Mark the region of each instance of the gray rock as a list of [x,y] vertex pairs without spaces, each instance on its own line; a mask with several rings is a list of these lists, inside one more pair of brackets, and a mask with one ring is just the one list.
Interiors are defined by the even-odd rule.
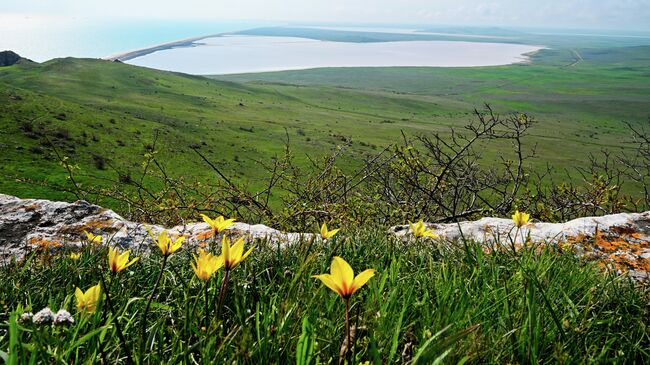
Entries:
[[[202,222],[168,228],[156,225],[150,226],[126,220],[111,210],[83,201],[71,203],[19,198],[0,194],[0,263],[14,258],[20,259],[35,249],[44,247],[69,246],[78,247],[86,243],[85,230],[102,236],[104,241],[116,246],[143,251],[154,246],[148,230],[156,235],[166,229],[171,236],[185,236],[187,244],[194,246],[213,241],[209,226]],[[448,245],[457,245],[462,238],[483,243],[489,248],[494,248],[498,242],[509,249],[512,243],[520,247],[524,238],[529,236],[532,241],[549,245],[557,245],[587,260],[601,260],[638,281],[649,281],[650,263],[650,212],[616,214],[599,217],[580,218],[563,223],[530,222],[518,232],[511,219],[485,217],[476,221],[468,221],[455,224],[425,224]],[[233,240],[243,236],[247,241],[260,240],[268,242],[269,246],[283,248],[298,242],[319,237],[306,233],[287,233],[262,225],[237,223],[227,229],[227,233]],[[405,242],[413,239],[408,225],[392,227],[389,232]]]
[[18,63],[23,62],[31,62],[31,61],[23,58],[14,52],[10,51],[6,50],[8,51],[0,51],[0,67],[11,66]]
[[[78,201],[73,203],[57,202],[46,200],[22,199],[11,196],[0,194],[0,236],[3,240],[0,244],[0,262],[13,258],[19,259],[40,246],[68,246],[79,247],[86,242],[85,231],[102,236],[104,241],[123,248],[132,248],[138,250],[154,246],[148,230],[156,235],[166,229],[171,236],[185,236],[188,244],[195,245],[212,240],[210,236],[211,230],[206,223],[194,223],[170,228],[154,225],[150,226],[126,220],[111,210],[83,201]],[[231,238],[245,237],[248,241],[263,239],[274,245],[284,246],[295,243],[303,239],[310,239],[312,234],[285,233],[263,225],[251,225],[243,223],[236,223],[226,230]]]
[[[518,231],[511,219],[485,217],[476,221],[467,221],[450,224],[425,223],[426,227],[439,236],[441,240],[452,244],[464,239],[483,243],[490,249],[500,244],[509,250],[513,245],[518,248],[522,247],[522,243],[529,238],[532,242],[569,248],[574,254],[589,260],[601,260],[608,263],[621,272],[627,272],[635,281],[649,281],[648,276],[650,269],[650,211],[642,213],[625,213],[594,217],[579,218],[563,223],[555,223],[533,222],[526,225]],[[390,227],[389,232],[406,242],[413,240],[409,225]]]

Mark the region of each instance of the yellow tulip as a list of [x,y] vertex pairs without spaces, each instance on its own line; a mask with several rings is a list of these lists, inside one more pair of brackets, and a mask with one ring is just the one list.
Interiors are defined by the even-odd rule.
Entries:
[[410,228],[415,237],[427,237],[432,238],[434,239],[439,237],[438,235],[434,234],[432,230],[427,230],[423,220],[420,220],[420,221],[414,224],[410,222],[409,221]]
[[173,241],[169,236],[166,230],[162,231],[156,239],[152,231],[148,229],[149,234],[159,248],[162,254],[167,257],[174,253],[180,249],[185,238],[182,236]]
[[224,265],[223,256],[214,256],[213,254],[200,249],[199,252],[199,256],[194,256],[195,263],[191,263],[192,269],[198,278],[205,282],[209,280],[212,275],[220,268]]
[[109,247],[108,257],[109,267],[111,271],[115,274],[120,272],[137,262],[140,258],[135,258],[130,261],[129,262],[130,250],[122,252],[118,249],[116,249]]
[[103,237],[100,235],[96,235],[90,232],[83,230],[85,231],[83,231],[86,236],[89,243],[97,245],[101,244],[103,241]]
[[82,254],[81,252],[76,252],[78,253],[70,253],[69,257],[71,258],[69,259],[75,260],[75,261],[79,259],[80,258]]
[[235,219],[226,219],[222,216],[220,216],[215,219],[210,219],[207,215],[201,214],[202,219],[210,226],[215,233],[220,233],[227,228],[234,224]]
[[334,256],[330,268],[330,273],[312,276],[320,280],[329,288],[340,295],[342,298],[347,299],[360,288],[367,283],[367,281],[375,275],[376,270],[372,269],[367,269],[355,277],[353,269],[350,266],[342,257]]
[[513,221],[516,227],[520,228],[525,225],[530,221],[530,215],[524,212],[519,212],[517,209],[514,214],[512,216]]
[[222,242],[222,252],[220,257],[222,258],[223,264],[226,270],[231,270],[241,263],[244,259],[248,257],[254,248],[255,247],[250,248],[245,254],[244,251],[244,239],[242,238],[238,239],[231,247],[230,241],[228,237],[224,235]]
[[75,293],[77,304],[77,310],[82,313],[86,314],[90,314],[95,312],[97,304],[100,298],[101,293],[100,284],[97,284],[84,292],[77,287]]
[[332,237],[338,233],[340,229],[336,229],[328,230],[326,223],[323,223],[323,224],[320,229],[320,233],[323,240],[326,240]]

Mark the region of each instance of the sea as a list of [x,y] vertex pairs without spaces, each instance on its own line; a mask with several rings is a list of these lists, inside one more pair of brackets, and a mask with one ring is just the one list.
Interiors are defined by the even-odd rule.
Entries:
[[69,18],[9,17],[0,17],[0,50],[11,50],[26,58],[39,62],[62,57],[103,58],[116,54],[148,47],[177,40],[206,35],[212,35],[243,30],[272,24],[259,22],[237,21],[220,21],[190,20],[184,21],[132,19],[106,20]]
[[[166,49],[128,60],[130,64],[158,69],[195,74],[224,74],[292,70],[325,67],[377,67],[400,66],[448,67],[490,66],[526,62],[528,54],[542,47],[507,43],[429,41],[414,41],[367,43],[333,42],[301,38],[260,36],[222,35],[227,33],[277,24],[247,21],[191,20],[152,20],[134,19],[106,20],[69,18],[7,17],[3,18],[0,13],[0,50],[11,50],[26,58],[39,62],[62,57],[103,58],[180,40],[204,36],[221,35],[197,40],[192,46]],[[402,33],[413,33],[414,29],[385,29],[377,30],[358,28],[355,30]],[[356,29],[340,29],[352,31]]]

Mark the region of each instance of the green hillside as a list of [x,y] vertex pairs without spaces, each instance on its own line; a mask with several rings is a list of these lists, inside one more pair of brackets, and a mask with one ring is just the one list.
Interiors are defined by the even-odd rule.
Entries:
[[[282,153],[287,138],[301,160],[331,152],[341,145],[351,143],[345,156],[343,168],[351,168],[383,146],[400,141],[402,131],[407,135],[437,132],[448,134],[450,127],[460,127],[471,121],[473,109],[490,102],[501,113],[526,112],[540,121],[526,142],[538,146],[536,164],[571,168],[587,161],[588,153],[597,153],[604,148],[617,150],[625,147],[629,137],[623,122],[642,123],[650,110],[650,83],[641,81],[650,78],[649,47],[635,47],[615,53],[582,51],[579,63],[571,61],[572,54],[561,51],[541,51],[531,65],[454,69],[426,68],[325,69],[223,77],[219,80],[147,69],[114,62],[85,59],[57,59],[41,64],[25,64],[0,68],[0,192],[27,197],[65,198],[59,189],[41,184],[65,184],[67,175],[51,147],[80,167],[77,176],[82,184],[107,184],[118,178],[111,166],[126,175],[139,169],[145,153],[154,148],[172,176],[210,183],[215,177],[190,147],[195,147],[236,180],[250,184],[252,189],[259,188],[263,174],[258,164]],[[487,161],[508,151],[510,146],[491,146],[484,156]],[[634,61],[627,66],[620,65],[621,59]]]

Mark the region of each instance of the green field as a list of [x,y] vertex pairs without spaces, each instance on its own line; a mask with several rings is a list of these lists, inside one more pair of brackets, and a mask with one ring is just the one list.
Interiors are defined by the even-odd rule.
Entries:
[[[413,220],[471,219],[488,214],[510,215],[513,209],[530,211],[535,220],[564,220],[565,207],[572,204],[570,212],[627,210],[616,193],[620,182],[602,183],[598,172],[586,177],[585,197],[564,180],[603,151],[634,152],[628,125],[647,126],[650,109],[650,46],[635,38],[541,36],[489,29],[490,36],[508,36],[512,42],[539,42],[552,47],[532,55],[532,63],[497,67],[457,68],[344,68],[207,77],[171,73],[100,60],[67,58],[0,68],[0,193],[45,199],[91,199],[138,222],[171,225],[197,219],[200,212],[219,213],[250,223],[262,222],[279,229],[310,232],[323,222],[343,230],[331,239],[308,238],[282,249],[280,243],[257,239],[245,244],[253,252],[238,267],[221,268],[203,283],[190,268],[196,247],[183,246],[168,257],[148,242],[130,247],[140,260],[123,272],[107,261],[109,233],[87,224],[104,237],[104,245],[78,247],[45,240],[24,259],[0,263],[0,356],[8,364],[57,363],[132,363],[143,364],[274,363],[425,364],[448,363],[549,364],[650,364],[648,287],[605,269],[606,262],[588,262],[576,252],[593,241],[528,243],[518,252],[489,248],[478,242],[420,238],[407,242],[386,233],[386,225]],[[478,117],[473,112],[489,104],[521,130],[532,124],[520,112],[537,120],[524,138],[527,151],[536,146],[537,155],[524,170],[532,175],[550,164],[556,168],[558,190],[535,201],[533,184],[510,192],[516,163],[509,165],[515,139],[479,140],[480,158],[462,156],[445,165],[417,154],[420,147],[388,150],[406,157],[377,165],[394,174],[367,189],[345,190],[359,176],[345,173],[362,166],[363,160],[408,137],[438,133],[446,140]],[[257,193],[268,185],[264,164],[282,160],[287,141],[297,161],[284,176],[298,192],[273,190],[272,212],[250,209],[259,197],[237,200],[240,186]],[[377,274],[350,297],[343,293],[343,300],[312,276],[331,270],[333,256],[344,257],[356,272],[373,268]],[[315,38],[363,42],[387,40],[385,35],[305,30],[298,34]],[[44,308],[68,310],[75,322],[57,326],[20,317]],[[336,168],[321,170],[310,165],[310,157],[324,156],[344,150]],[[97,285],[102,287],[96,308],[74,293]],[[238,256],[244,250],[220,248],[216,237],[204,242],[211,252]],[[229,185],[194,152],[200,153],[236,183]],[[92,194],[76,197],[70,190],[73,184],[94,188]],[[293,35],[274,28],[253,30],[251,34]],[[623,191],[640,198],[638,187],[627,183]],[[487,201],[493,197],[508,202],[497,210]],[[280,207],[283,192],[296,201]],[[621,232],[618,238],[629,250],[630,244]],[[343,345],[348,327],[351,346]],[[142,163],[154,154],[156,163]],[[435,29],[463,33],[468,30]]]
[[[647,299],[629,280],[599,272],[596,266],[552,246],[535,254],[531,248],[516,255],[501,250],[486,256],[482,246],[471,242],[449,249],[435,241],[404,244],[386,235],[385,231],[365,228],[359,231],[342,231],[332,242],[308,241],[277,252],[274,244],[257,240],[251,255],[230,273],[230,283],[224,292],[223,310],[218,309],[220,286],[226,274],[223,267],[204,285],[190,269],[193,248],[183,247],[169,258],[165,270],[161,271],[162,256],[155,246],[149,256],[138,250],[131,254],[142,259],[123,272],[112,276],[106,262],[106,248],[85,248],[76,262],[68,257],[69,251],[36,254],[23,264],[0,266],[0,354],[10,364],[57,363],[127,363],[129,354],[137,364],[217,363],[268,364],[338,363],[345,334],[345,305],[342,299],[311,276],[328,272],[332,256],[342,256],[357,273],[370,267],[377,273],[350,298],[350,324],[356,329],[348,355],[348,364],[433,364],[436,359],[446,364],[518,364],[537,363],[642,364],[650,361]],[[111,305],[104,299],[99,311],[85,315],[75,308],[75,288],[88,289],[102,280],[109,289]],[[27,323],[17,320],[25,312],[36,313],[47,305],[54,311],[65,309],[74,315],[75,323],[65,327]],[[146,301],[156,293],[147,321],[143,320]],[[153,287],[160,272],[163,277],[157,290]]]
[[[599,40],[610,48],[556,48],[543,50],[532,56],[532,63],[497,67],[455,68],[338,68],[205,78],[141,68],[120,63],[87,59],[57,59],[41,64],[22,64],[0,69],[0,192],[26,197],[71,198],[55,186],[66,183],[66,173],[51,147],[71,162],[79,164],[78,179],[82,184],[107,185],[118,177],[110,166],[126,174],[139,169],[145,153],[153,147],[173,178],[182,177],[210,184],[216,177],[189,147],[193,145],[237,181],[248,183],[253,191],[264,184],[258,161],[268,162],[282,152],[287,138],[300,160],[307,161],[306,155],[324,155],[347,143],[352,143],[342,161],[342,169],[352,169],[363,157],[374,154],[382,147],[401,140],[401,131],[408,136],[438,132],[445,134],[474,120],[472,111],[488,102],[499,113],[527,113],[539,121],[525,141],[529,147],[537,146],[537,158],[532,162],[535,167],[550,164],[560,169],[580,166],[586,162],[590,153],[598,154],[603,149],[618,151],[627,148],[631,137],[624,122],[638,125],[647,122],[650,107],[650,46],[611,47],[616,42]],[[483,153],[486,163],[510,151],[509,145],[492,145]],[[594,45],[596,41],[588,40],[579,44]],[[558,43],[557,37],[549,37],[549,43]],[[159,136],[156,146],[152,146],[156,132]]]

